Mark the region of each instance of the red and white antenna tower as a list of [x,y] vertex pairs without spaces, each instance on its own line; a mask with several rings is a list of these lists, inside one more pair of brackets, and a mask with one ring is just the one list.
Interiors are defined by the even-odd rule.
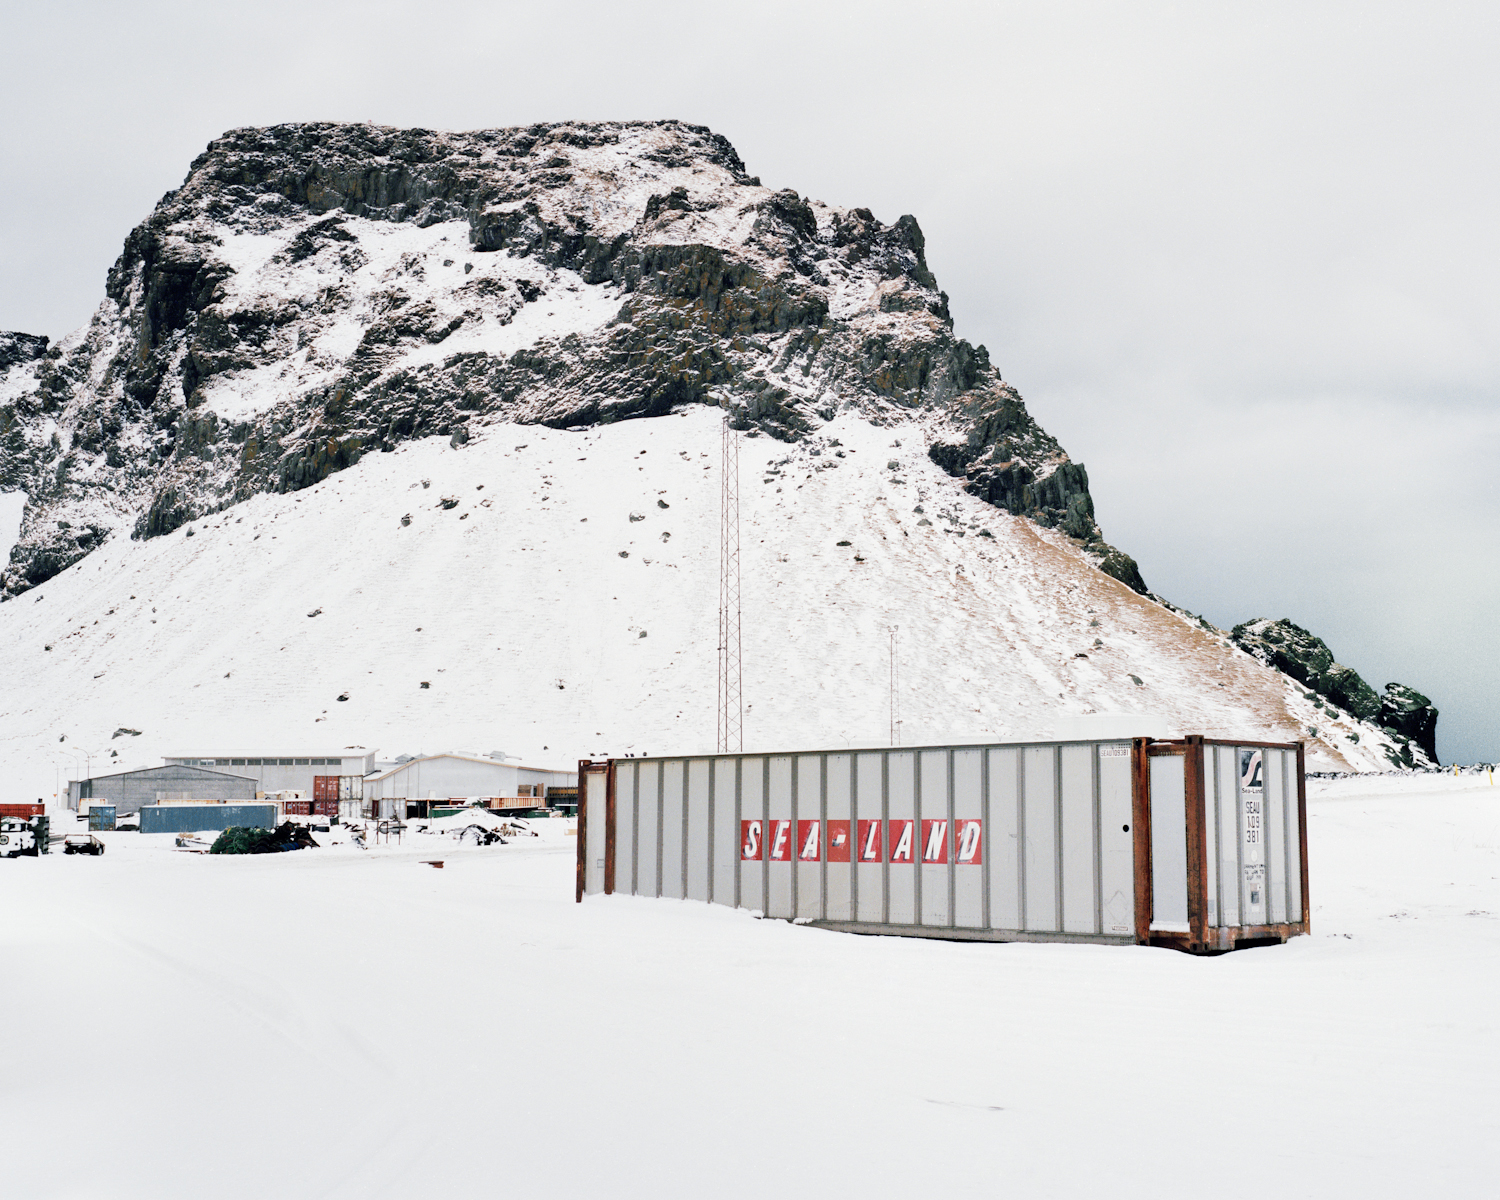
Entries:
[[738,439],[731,428],[729,415],[726,410],[722,428],[721,489],[721,544],[718,652],[718,692],[717,749],[720,753],[743,751],[743,717],[739,507]]

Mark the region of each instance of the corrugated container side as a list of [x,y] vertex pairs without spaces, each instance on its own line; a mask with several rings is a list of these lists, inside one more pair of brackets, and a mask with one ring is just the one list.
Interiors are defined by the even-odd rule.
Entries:
[[733,904],[774,917],[941,936],[1157,942],[1199,952],[1305,932],[1300,749],[1268,744],[1242,746],[1186,740],[899,748],[754,756],[724,755],[608,763],[608,804],[596,795],[606,779],[602,763],[585,775],[585,844],[580,846],[580,879],[593,889]]
[[710,897],[712,822],[715,816],[711,802],[710,783],[711,761],[704,759],[696,759],[687,762],[686,843],[686,894],[689,899],[708,901]]
[[740,829],[737,780],[738,758],[718,758],[709,763],[710,802],[713,816],[709,850],[711,857],[710,878],[711,900],[737,907],[736,884],[739,866],[738,840]]
[[822,895],[824,878],[823,817],[823,755],[801,755],[794,760],[796,813],[794,832],[796,913],[799,918],[817,920],[823,917]]
[[637,889],[636,836],[637,824],[637,785],[638,763],[631,761],[618,762],[616,770],[615,844],[616,848],[615,891],[625,894],[635,894]]
[[686,864],[685,853],[686,848],[685,833],[686,818],[685,795],[686,779],[685,764],[680,760],[667,760],[662,763],[661,801],[660,876],[658,895],[666,898],[680,899],[685,897]]
[[988,751],[988,796],[987,830],[989,834],[989,927],[996,930],[1017,931],[1023,929],[1024,858],[1021,831],[1021,785],[1022,755],[1018,748],[1000,748]]
[[764,793],[765,763],[764,758],[752,756],[740,759],[739,776],[740,815],[742,834],[742,860],[739,865],[739,905],[754,912],[766,913],[769,823]]
[[854,920],[854,827],[852,821],[851,794],[853,778],[853,758],[848,753],[834,753],[826,756],[826,787],[825,802],[826,824],[824,908],[826,919],[833,921]]
[[1099,780],[1101,933],[1113,936],[1131,936],[1135,931],[1133,823],[1131,774],[1132,760],[1129,744],[1105,745],[1097,748]]
[[274,804],[214,804],[194,807],[182,805],[162,806],[150,805],[142,806],[139,811],[140,833],[178,833],[220,831],[232,827],[273,829],[277,822],[277,810]]
[[952,865],[953,925],[960,928],[981,929],[985,927],[985,859],[988,830],[983,811],[983,787],[984,751],[976,749],[957,749],[951,752],[951,785],[954,826],[951,833]]
[[885,798],[883,784],[884,755],[880,753],[860,753],[854,756],[853,785],[851,800],[852,835],[854,839],[853,906],[856,921],[877,924],[886,923],[886,895]]
[[885,757],[888,819],[886,823],[887,859],[886,875],[888,922],[894,924],[914,924],[916,920],[916,871],[912,868],[917,861],[916,800],[916,755],[907,751],[887,753]]

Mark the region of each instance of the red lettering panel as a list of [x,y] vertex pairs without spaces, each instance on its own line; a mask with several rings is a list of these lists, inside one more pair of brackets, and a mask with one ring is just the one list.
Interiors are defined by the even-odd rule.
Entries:
[[797,841],[799,861],[810,862],[817,862],[821,860],[821,821],[816,819],[798,821]]
[[741,820],[741,861],[761,861],[763,845],[763,831],[762,822],[758,820]]
[[846,863],[850,861],[850,822],[846,820],[828,820],[827,825],[827,861],[831,863],[838,862]]
[[883,861],[884,848],[882,822],[877,819],[860,819],[857,824],[858,846],[857,861],[878,863]]
[[956,822],[955,841],[955,861],[960,865],[982,865],[982,821],[978,819],[961,819]]
[[791,820],[778,820],[772,822],[771,837],[772,844],[770,848],[769,861],[790,861],[792,857],[792,840],[793,832]]
[[948,862],[948,852],[947,841],[948,823],[946,819],[925,819],[921,821],[922,844],[922,862],[926,864],[942,865]]
[[915,863],[914,840],[915,836],[914,823],[911,819],[893,819],[888,822],[888,843],[890,847],[890,863]]

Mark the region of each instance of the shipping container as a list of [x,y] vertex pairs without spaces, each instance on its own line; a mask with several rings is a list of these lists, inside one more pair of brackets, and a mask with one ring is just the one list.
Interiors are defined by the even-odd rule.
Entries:
[[87,814],[89,831],[111,831],[115,829],[116,823],[116,805],[95,804],[90,805]]
[[45,804],[0,804],[0,817],[7,817],[28,818],[45,814]]
[[835,930],[967,940],[1156,944],[1202,954],[1289,938],[1309,931],[1303,748],[1300,743],[1230,742],[1192,736],[1176,740],[1133,739],[620,759],[581,762],[576,894],[626,894],[701,900]]
[[233,827],[273,829],[277,823],[277,807],[273,802],[236,804],[173,805],[169,806],[146,805],[140,808],[140,833],[179,833],[222,830]]

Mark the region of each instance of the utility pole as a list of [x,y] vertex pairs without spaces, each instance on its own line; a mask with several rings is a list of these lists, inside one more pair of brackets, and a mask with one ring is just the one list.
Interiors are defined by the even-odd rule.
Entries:
[[738,465],[738,442],[726,410],[722,427],[721,466],[721,534],[718,659],[717,751],[722,753],[743,751],[742,638]]

